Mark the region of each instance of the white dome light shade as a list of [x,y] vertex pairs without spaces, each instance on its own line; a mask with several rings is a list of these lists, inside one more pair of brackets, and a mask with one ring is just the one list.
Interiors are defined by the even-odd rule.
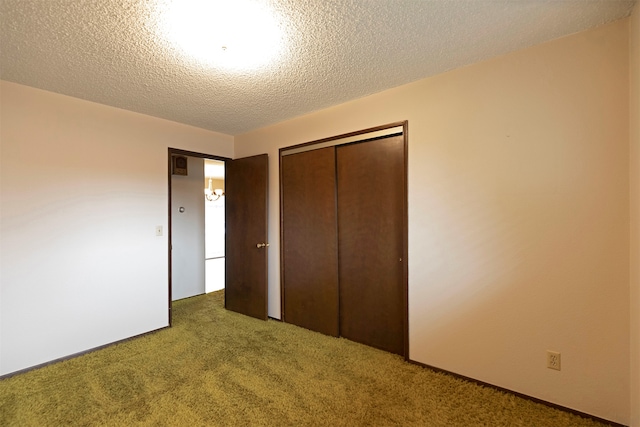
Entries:
[[173,0],[164,2],[160,9],[159,26],[163,34],[174,46],[178,50],[204,66],[234,70],[249,70],[262,67],[277,59],[283,48],[284,37],[275,12],[265,5],[253,0]]

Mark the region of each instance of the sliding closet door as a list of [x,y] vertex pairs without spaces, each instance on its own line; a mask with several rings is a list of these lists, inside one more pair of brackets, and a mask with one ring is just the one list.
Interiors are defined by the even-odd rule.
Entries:
[[340,301],[340,334],[346,338],[397,354],[404,354],[404,303],[402,258],[403,254],[404,152],[404,139],[402,135],[337,147],[338,206]]
[[335,147],[329,147],[281,157],[283,264],[284,321],[329,335],[338,336],[339,331],[338,298],[338,274],[337,241]]

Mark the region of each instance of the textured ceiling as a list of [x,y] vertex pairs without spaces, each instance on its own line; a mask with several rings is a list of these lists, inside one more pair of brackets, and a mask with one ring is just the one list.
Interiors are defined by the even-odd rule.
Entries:
[[634,0],[268,0],[262,2],[276,11],[283,34],[283,57],[269,66],[251,71],[232,71],[186,58],[158,30],[158,18],[173,0],[0,0],[0,78],[10,81],[233,135],[238,134],[502,54],[603,24],[629,15],[634,5]]

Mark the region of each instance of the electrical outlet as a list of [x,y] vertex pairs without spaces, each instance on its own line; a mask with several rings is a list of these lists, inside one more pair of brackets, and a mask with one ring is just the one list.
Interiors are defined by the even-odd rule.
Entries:
[[551,351],[547,351],[547,365],[548,369],[561,370],[561,354],[558,352]]

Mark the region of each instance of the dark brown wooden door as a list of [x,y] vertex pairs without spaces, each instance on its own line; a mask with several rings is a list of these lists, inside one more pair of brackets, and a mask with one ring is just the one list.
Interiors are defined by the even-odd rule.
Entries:
[[340,299],[340,334],[346,338],[397,354],[404,354],[404,296],[402,263],[404,226],[404,136],[393,136],[387,138],[341,146],[337,150],[339,254]]
[[337,238],[335,146],[283,156],[281,160],[282,217],[284,316],[284,321],[329,335],[338,336],[339,332],[338,295],[338,257]]
[[225,255],[225,308],[260,319],[267,319],[267,247],[262,245],[267,244],[267,194],[268,172],[268,155],[262,155],[227,161],[225,165],[225,220],[226,224]]

